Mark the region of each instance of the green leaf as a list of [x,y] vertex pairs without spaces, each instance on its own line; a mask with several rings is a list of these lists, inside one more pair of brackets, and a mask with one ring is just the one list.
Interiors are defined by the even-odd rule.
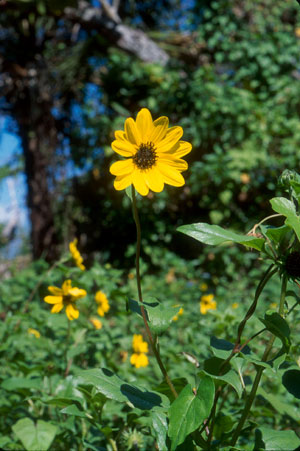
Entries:
[[212,378],[206,375],[201,381],[196,391],[194,392],[191,385],[189,384],[184,388],[172,404],[169,410],[169,429],[168,433],[172,442],[171,451],[175,450],[177,446],[184,442],[185,438],[199,427],[208,416],[212,407],[214,398],[214,384]]
[[213,357],[204,361],[204,373],[209,375],[215,380],[219,381],[224,382],[232,386],[236,391],[240,399],[243,391],[243,387],[239,376],[232,368],[231,370],[230,364],[226,364],[222,371],[223,374],[219,375],[221,367],[224,361],[224,359]]
[[257,434],[261,434],[260,440],[262,440],[265,446],[265,449],[270,451],[273,450],[280,451],[295,450],[300,444],[300,440],[297,436],[294,431],[278,431],[269,429],[269,428],[262,427],[258,429]]
[[173,320],[174,316],[180,311],[181,306],[169,306],[162,303],[158,303],[157,305],[153,307],[149,305],[149,299],[147,299],[148,303],[147,310],[149,318],[149,325],[151,329],[155,334],[159,335],[166,331]]
[[83,384],[92,385],[102,394],[109,399],[124,403],[130,402],[133,406],[143,410],[149,410],[155,408],[167,408],[169,405],[169,401],[167,397],[157,392],[151,392],[133,385],[128,384],[108,369],[102,368],[104,369],[98,369],[82,370],[77,372],[79,378],[79,382]]
[[300,413],[296,406],[292,405],[290,402],[286,402],[278,395],[273,394],[265,391],[262,387],[259,387],[257,393],[263,397],[267,401],[268,401],[277,412],[282,415],[289,415],[292,419],[296,421],[300,421]]
[[290,330],[287,322],[276,312],[270,310],[265,313],[264,319],[260,318],[260,320],[265,326],[269,331],[279,338],[282,342],[284,351],[288,353],[290,345]]
[[[226,340],[217,338],[218,337],[212,336],[210,340],[210,345],[215,356],[221,359],[227,359],[231,354],[233,347],[234,349],[234,344]],[[247,345],[243,348],[242,352],[245,354],[250,354],[250,349],[248,345]]]
[[261,226],[262,232],[273,242],[277,244],[279,244],[281,241],[289,231],[291,231],[290,227],[286,225],[279,227],[265,226]]
[[152,298],[148,298],[142,303],[129,299],[128,304],[130,310],[137,313],[142,317],[141,309],[141,305],[143,305],[146,312],[146,316],[149,323],[150,328],[155,334],[159,335],[167,330],[174,317],[180,310],[181,306],[176,306],[176,307],[161,303],[155,298],[151,297]]
[[300,221],[298,215],[297,217],[295,206],[292,201],[282,197],[277,197],[279,198],[274,198],[270,200],[270,202],[274,211],[280,214],[281,214],[287,218],[285,222],[285,224],[293,228],[298,238],[299,241],[300,239]]
[[197,223],[188,225],[180,226],[177,230],[203,243],[210,245],[218,245],[228,241],[231,241],[260,251],[263,247],[264,243],[264,239],[246,235],[241,235],[231,231],[223,229],[219,226],[215,225],[211,225],[204,223]]
[[26,451],[34,451],[38,450],[41,451],[48,450],[55,436],[58,428],[50,423],[45,422],[41,420],[38,420],[36,425],[30,418],[24,418],[15,423],[12,427],[13,431],[18,438],[22,443]]
[[73,404],[61,409],[61,413],[75,416],[80,417],[86,418],[90,415],[86,415],[86,413],[78,409],[77,405],[75,404]]
[[291,369],[293,370],[288,370],[284,373],[282,378],[282,382],[284,386],[288,391],[288,392],[292,394],[295,398],[300,399],[300,370],[296,369]]
[[152,423],[152,427],[154,432],[154,435],[156,439],[157,445],[159,451],[168,451],[167,445],[166,444],[166,440],[168,428],[167,418],[166,415],[161,412],[151,412]]
[[13,378],[6,379],[2,382],[1,387],[9,391],[16,391],[22,389],[41,389],[42,381],[40,378],[35,378],[31,379],[25,378],[17,378],[11,377]]

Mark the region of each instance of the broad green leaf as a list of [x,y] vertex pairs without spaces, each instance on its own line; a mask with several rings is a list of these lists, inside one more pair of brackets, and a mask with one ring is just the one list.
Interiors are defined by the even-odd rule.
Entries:
[[[227,364],[221,372],[222,363],[223,365],[224,360],[216,357],[212,358],[208,359],[204,362],[204,372],[209,375],[215,380],[219,381],[224,382],[232,386],[236,391],[239,397],[241,397],[243,390],[243,388],[240,377],[235,370],[231,369],[230,364]],[[220,375],[220,373],[224,373]]]
[[159,451],[168,451],[167,445],[166,444],[166,440],[168,428],[167,418],[166,415],[161,412],[151,412],[152,424],[152,428],[154,432],[154,435],[156,439],[157,446]]
[[288,430],[290,431],[280,431],[274,430],[264,427],[260,427],[258,431],[261,435],[261,439],[263,442],[267,451],[287,451],[287,450],[291,451],[295,450],[300,444],[300,440],[294,431]]
[[208,416],[212,407],[214,398],[214,384],[212,378],[206,375],[201,381],[196,391],[194,392],[191,385],[189,384],[184,388],[172,404],[169,410],[169,429],[168,434],[172,441],[171,451],[175,450],[177,446],[184,442],[185,438],[199,427]]
[[287,199],[282,197],[277,197],[279,198],[274,198],[270,200],[270,202],[274,211],[280,214],[281,214],[287,218],[285,222],[285,224],[293,228],[298,238],[299,241],[300,239],[300,218],[297,216],[295,206],[293,202]]
[[289,351],[290,343],[290,329],[287,322],[276,312],[270,310],[265,313],[264,319],[260,318],[260,321],[264,324],[267,329],[281,340],[283,345],[284,351],[287,352]]
[[[234,344],[226,340],[217,338],[218,337],[212,336],[210,340],[210,345],[215,356],[222,359],[227,359],[231,354],[233,347],[234,349]],[[248,345],[247,345],[242,350],[243,354],[250,354],[250,349]]]
[[283,374],[282,381],[282,382],[284,386],[288,391],[288,392],[292,394],[295,398],[300,399],[300,370],[296,369],[290,369],[292,370],[288,370]]
[[286,225],[280,226],[281,227],[263,226],[262,224],[261,228],[263,233],[273,242],[277,244],[279,244],[289,231],[292,233],[290,227]]
[[296,406],[294,406],[290,403],[285,401],[278,395],[273,394],[265,391],[262,387],[259,387],[257,393],[265,398],[265,400],[269,402],[278,413],[282,415],[288,415],[296,421],[300,421],[300,413]]
[[38,420],[36,425],[30,418],[24,418],[15,423],[12,427],[13,431],[18,438],[22,443],[26,451],[41,451],[48,450],[55,436],[58,428],[50,423],[45,422],[41,420]]
[[41,390],[42,382],[43,381],[39,378],[27,379],[29,378],[17,378],[11,377],[13,378],[6,379],[2,382],[1,387],[5,389],[5,390],[12,391],[23,389],[37,389]]
[[104,369],[97,369],[83,370],[76,372],[79,377],[79,382],[83,384],[92,385],[102,394],[109,399],[112,399],[116,401],[125,403],[129,402],[136,407],[142,410],[149,410],[155,408],[167,408],[169,405],[169,401],[167,397],[159,393],[149,391],[127,383],[120,378],[108,369],[102,368]]
[[241,235],[231,231],[223,229],[219,226],[215,225],[211,225],[204,223],[197,223],[193,224],[180,226],[177,230],[203,243],[210,245],[218,245],[228,241],[231,241],[260,251],[263,247],[264,243],[264,239],[246,235]]
[[174,317],[180,310],[181,306],[171,306],[167,304],[160,303],[156,298],[152,297],[144,300],[143,304],[133,300],[129,299],[128,304],[129,309],[137,313],[142,317],[141,309],[141,305],[143,305],[146,312],[146,316],[149,322],[149,325],[151,329],[155,334],[159,335],[167,330]]
[[146,308],[148,313],[149,319],[149,325],[151,329],[155,334],[159,335],[166,331],[173,320],[174,316],[180,311],[181,306],[169,306],[159,302],[156,306],[152,306],[148,305]]

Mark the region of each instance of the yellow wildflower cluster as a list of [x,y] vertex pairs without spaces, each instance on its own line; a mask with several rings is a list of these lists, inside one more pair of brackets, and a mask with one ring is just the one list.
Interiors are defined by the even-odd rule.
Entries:
[[202,295],[200,302],[200,310],[201,314],[205,315],[206,314],[208,310],[214,310],[217,308],[217,304],[215,300],[214,299],[214,295],[212,294]]
[[132,345],[134,353],[132,355],[130,359],[130,363],[136,367],[136,368],[145,367],[149,364],[148,358],[146,354],[147,352],[148,354],[148,346],[147,342],[144,342],[143,339],[142,335],[138,334],[134,334],[132,342]]
[[173,317],[173,321],[177,321],[179,318],[180,315],[181,317],[182,313],[183,315],[184,309],[181,307],[177,314]]
[[61,311],[65,306],[66,310],[66,314],[69,320],[72,320],[78,318],[79,312],[75,304],[77,300],[87,295],[86,290],[75,287],[72,287],[70,278],[63,283],[61,288],[53,286],[49,286],[48,289],[50,291],[51,295],[46,296],[44,299],[45,302],[53,305],[51,313],[57,313]]
[[83,264],[83,259],[80,253],[77,248],[77,245],[78,241],[75,237],[74,241],[70,242],[69,245],[69,249],[77,267],[84,271],[85,270],[85,266]]
[[98,309],[97,310],[98,314],[102,317],[104,317],[105,313],[107,313],[109,310],[110,309],[109,302],[106,296],[103,292],[99,290],[95,295],[95,300],[98,305]]

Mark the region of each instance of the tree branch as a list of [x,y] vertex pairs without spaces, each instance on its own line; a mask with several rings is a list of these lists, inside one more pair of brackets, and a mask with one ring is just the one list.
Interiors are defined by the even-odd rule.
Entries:
[[91,6],[85,1],[79,1],[78,8],[67,7],[64,11],[64,17],[74,23],[79,23],[84,30],[93,30],[97,31],[113,45],[135,56],[145,62],[154,63],[165,65],[169,59],[169,55],[162,49],[141,30],[131,28],[121,23],[118,23],[106,15],[104,10]]

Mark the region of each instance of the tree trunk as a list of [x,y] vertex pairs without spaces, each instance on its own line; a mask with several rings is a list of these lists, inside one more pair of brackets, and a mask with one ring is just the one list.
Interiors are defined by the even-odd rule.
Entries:
[[38,95],[34,95],[30,88],[25,88],[14,105],[14,115],[18,123],[23,149],[25,164],[25,172],[27,179],[28,194],[27,200],[31,221],[31,238],[33,258],[36,259],[42,257],[49,261],[57,260],[58,254],[58,243],[57,234],[55,230],[53,211],[49,186],[49,169],[53,154],[57,145],[57,132],[54,119],[51,113],[51,105],[50,101],[44,100]]

